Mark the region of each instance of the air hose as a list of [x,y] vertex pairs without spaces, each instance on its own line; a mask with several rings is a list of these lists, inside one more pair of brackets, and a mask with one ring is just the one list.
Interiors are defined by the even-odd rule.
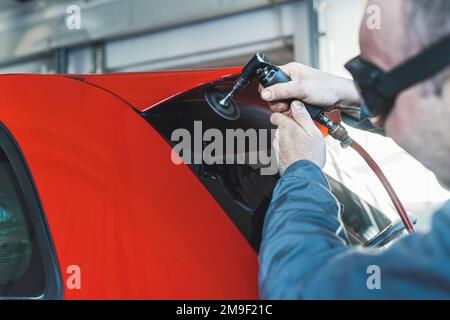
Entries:
[[341,142],[341,146],[344,148],[350,147],[358,153],[365,161],[377,177],[388,194],[406,229],[410,234],[414,232],[414,228],[412,223],[408,216],[404,207],[389,181],[381,169],[375,161],[364,148],[350,137],[346,129],[339,123],[335,123],[324,114],[322,113],[321,117],[315,120],[327,127],[330,136]]

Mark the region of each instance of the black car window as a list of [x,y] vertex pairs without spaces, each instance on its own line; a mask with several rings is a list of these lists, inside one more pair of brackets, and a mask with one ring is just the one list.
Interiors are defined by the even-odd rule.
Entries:
[[[203,163],[199,164],[188,164],[198,178],[253,247],[255,251],[259,250],[263,225],[266,212],[271,199],[272,192],[280,175],[261,175],[259,169],[247,164],[220,165]],[[238,120],[232,121],[221,118],[209,107],[202,97],[201,90],[199,94],[193,93],[192,96],[187,95],[161,105],[142,114],[145,119],[163,136],[173,148],[174,144],[171,140],[171,136],[174,130],[181,128],[185,129],[194,135],[194,121],[201,121],[203,129],[215,128],[223,132],[227,129],[236,129],[240,128],[246,130],[250,128],[273,129],[274,127],[269,121],[270,114],[269,110],[252,104],[236,100],[239,104],[241,114]],[[366,230],[369,230],[375,220],[377,229],[382,230],[390,223],[386,216],[365,202],[337,181],[329,178],[333,192],[346,209],[342,217],[352,243],[361,244],[367,242]],[[272,145],[268,140],[269,149]],[[368,220],[369,215],[374,218]]]
[[31,179],[27,173],[26,166],[17,147],[10,136],[3,127],[0,127],[0,298],[58,298],[60,294],[57,272],[57,268],[51,264],[54,255],[49,246],[49,241],[40,208]]

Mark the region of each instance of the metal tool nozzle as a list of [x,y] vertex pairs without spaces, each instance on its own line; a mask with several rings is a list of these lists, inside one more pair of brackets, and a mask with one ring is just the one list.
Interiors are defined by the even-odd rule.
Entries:
[[224,107],[228,107],[229,106],[229,102],[232,98],[234,94],[234,92],[232,91],[228,93],[224,98],[219,101],[219,104]]

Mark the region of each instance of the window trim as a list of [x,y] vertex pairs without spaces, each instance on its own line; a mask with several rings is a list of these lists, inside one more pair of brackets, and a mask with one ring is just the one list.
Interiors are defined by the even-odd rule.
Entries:
[[48,225],[36,186],[24,156],[19,146],[11,133],[1,121],[0,124],[0,146],[9,161],[13,171],[17,178],[19,185],[23,192],[25,203],[28,209],[30,216],[30,220],[33,226],[36,236],[36,241],[40,251],[43,264],[45,279],[45,287],[43,293],[37,297],[8,297],[0,296],[0,300],[11,300],[60,299],[64,298],[64,292],[61,274],[57,257],[53,242],[50,233]]

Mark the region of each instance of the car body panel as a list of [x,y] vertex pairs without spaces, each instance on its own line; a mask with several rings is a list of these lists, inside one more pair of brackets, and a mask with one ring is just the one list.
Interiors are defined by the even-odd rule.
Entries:
[[86,82],[103,88],[116,94],[129,103],[139,111],[144,112],[158,105],[179,95],[199,87],[221,80],[237,76],[241,70],[240,66],[235,68],[195,70],[167,71],[159,72],[133,73],[127,73],[100,75],[70,76],[70,77],[81,79]]
[[[185,81],[161,82],[169,79],[167,72],[161,73],[162,79],[146,80],[146,75],[122,75],[126,81],[114,81],[115,76],[86,76],[82,82],[66,76],[6,75],[0,77],[0,120],[11,133],[22,151],[35,182],[52,236],[65,286],[65,299],[258,299],[257,278],[257,255],[222,209],[186,165],[175,165],[170,159],[171,149],[166,142],[125,100],[138,110],[144,110],[197,86],[232,75],[235,71],[224,69],[196,77],[194,73],[187,73]],[[68,268],[73,265],[81,267],[81,289],[70,290],[66,283],[72,279]],[[154,90],[144,94],[146,87]]]

